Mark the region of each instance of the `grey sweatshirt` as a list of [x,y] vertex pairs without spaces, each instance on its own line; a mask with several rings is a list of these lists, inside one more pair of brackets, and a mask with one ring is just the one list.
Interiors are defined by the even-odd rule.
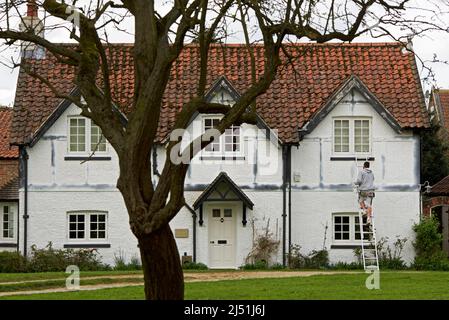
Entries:
[[364,168],[363,170],[359,172],[357,179],[355,183],[355,184],[359,186],[359,190],[361,191],[374,190],[374,183],[373,185],[374,180],[374,176],[371,170],[367,168]]

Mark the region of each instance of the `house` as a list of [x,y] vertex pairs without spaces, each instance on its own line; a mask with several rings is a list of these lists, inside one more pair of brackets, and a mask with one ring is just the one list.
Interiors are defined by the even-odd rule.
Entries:
[[428,103],[429,111],[433,120],[434,118],[436,122],[442,127],[441,134],[443,138],[448,139],[449,137],[449,90],[443,89],[432,88],[429,98]]
[[442,242],[442,248],[446,253],[449,258],[449,176],[447,176],[435,184],[426,192],[426,196],[423,202],[423,215],[428,217],[431,216],[435,216],[439,222],[440,227],[440,231],[443,237]]
[[[285,263],[291,246],[297,244],[306,252],[327,248],[331,262],[355,260],[354,249],[360,247],[357,196],[353,189],[353,182],[364,161],[369,160],[375,173],[376,195],[374,202],[378,238],[399,236],[409,238],[402,255],[407,262],[414,260],[412,225],[420,219],[420,132],[430,125],[414,56],[399,43],[388,43],[316,44],[291,44],[287,47],[294,59],[281,68],[269,90],[257,99],[258,125],[234,126],[192,160],[185,182],[186,205],[171,223],[181,255],[206,264],[211,268],[236,268],[243,264],[258,234],[268,231],[280,245],[270,262]],[[30,76],[22,69],[19,74],[10,142],[20,148],[20,200],[19,249],[26,254],[32,244],[43,247],[50,241],[58,248],[97,248],[106,263],[113,263],[114,255],[123,254],[128,259],[139,254],[136,240],[130,231],[126,209],[116,185],[119,167],[116,153],[102,137],[100,128],[90,120],[80,116],[80,110],[68,100],[56,98],[40,81]],[[185,48],[173,67],[165,96],[157,136],[157,145],[152,154],[154,164],[152,170],[155,184],[165,159],[165,148],[176,113],[195,93],[199,56],[198,47],[193,44]],[[245,44],[212,45],[209,56],[208,100],[233,104],[251,83],[250,59]],[[113,97],[125,120],[133,99],[133,75],[132,44],[110,44],[107,49],[110,59]],[[25,55],[26,62],[64,94],[79,94],[72,82],[74,75],[72,67],[61,65],[50,53],[36,55]],[[191,121],[186,136],[194,138],[217,122],[221,116],[197,114]],[[259,75],[263,60],[263,46],[253,46]]]
[[9,143],[10,137],[10,128],[13,112],[12,108],[0,106],[0,250],[18,250],[18,236],[17,232],[20,221],[18,213],[19,187],[18,179],[19,175],[18,160],[19,156],[17,147],[11,147]]

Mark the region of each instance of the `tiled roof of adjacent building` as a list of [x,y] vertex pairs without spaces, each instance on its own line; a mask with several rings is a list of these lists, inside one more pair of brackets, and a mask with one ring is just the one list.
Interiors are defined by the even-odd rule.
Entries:
[[[356,75],[394,117],[402,128],[428,128],[429,121],[415,60],[413,53],[406,51],[403,43],[354,43],[350,44],[295,44],[286,46],[292,58],[291,62],[280,67],[276,78],[267,92],[257,98],[257,112],[272,129],[277,129],[282,143],[295,143],[299,141],[298,129],[302,128],[309,120],[327,101],[330,96],[352,75]],[[61,102],[47,87],[21,70],[19,76],[16,94],[12,136],[12,142],[19,144],[27,143]],[[164,97],[157,137],[158,142],[163,141],[169,133],[178,110],[195,94],[199,73],[199,51],[197,45],[188,45],[184,49],[173,66],[169,82]],[[245,45],[215,45],[211,47],[208,62],[208,75],[207,80],[209,88],[220,76],[225,76],[239,93],[243,93],[251,84],[250,56]],[[132,106],[134,87],[133,46],[128,44],[108,45],[107,52],[110,61],[112,94],[114,101],[126,115]],[[51,81],[65,95],[73,89],[74,68],[59,63],[48,54],[46,59],[27,61],[33,64],[34,70]],[[264,66],[264,46],[256,45],[253,48],[256,61],[258,77],[262,75]],[[289,60],[284,56],[283,61]]]
[[449,131],[449,90],[441,89],[435,89],[432,91],[433,97],[433,101],[429,102],[433,105],[434,103],[438,109],[438,114],[439,112],[440,119],[439,119],[442,126],[448,131]]
[[[7,200],[18,200],[19,198],[19,180],[18,173],[15,177],[5,183],[4,184],[0,182],[0,200],[4,201]],[[17,172],[18,168],[16,168]]]
[[10,130],[12,117],[13,113],[13,109],[8,107],[4,107],[0,106],[0,159],[11,159],[18,158],[18,149],[16,146],[10,147]]
[[430,193],[431,196],[440,195],[449,195],[449,176],[447,176],[432,186]]

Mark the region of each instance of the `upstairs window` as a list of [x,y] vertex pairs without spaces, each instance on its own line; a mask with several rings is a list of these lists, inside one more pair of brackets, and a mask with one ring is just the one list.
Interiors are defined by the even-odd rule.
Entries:
[[92,152],[96,151],[101,152],[106,152],[106,142],[105,138],[102,134],[102,132],[99,126],[98,126],[92,122],[91,123],[91,146],[90,151]]
[[68,122],[69,131],[68,146],[68,151],[71,153],[107,152],[107,147],[106,140],[102,134],[101,130],[92,120],[82,117],[69,117]]
[[69,121],[70,133],[69,140],[70,138],[69,147],[69,152],[86,152],[86,120],[88,119],[82,118],[70,118]]
[[333,150],[334,154],[367,154],[371,153],[371,119],[334,119],[333,142]]
[[[206,146],[205,151],[209,153],[218,154],[239,154],[241,151],[241,130],[240,126],[232,125],[230,128],[226,129],[224,134],[221,135],[219,139],[212,142]],[[221,117],[207,117],[203,119],[203,124],[204,132],[217,126],[220,121]]]

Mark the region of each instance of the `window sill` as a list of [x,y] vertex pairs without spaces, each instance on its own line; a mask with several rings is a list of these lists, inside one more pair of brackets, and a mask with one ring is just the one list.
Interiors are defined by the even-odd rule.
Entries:
[[[361,244],[333,244],[335,245],[331,245],[330,249],[361,249]],[[369,246],[367,243],[365,246],[366,249],[368,249],[372,246]]]
[[202,156],[201,155],[200,160],[236,160],[245,160],[245,156],[234,156],[232,155],[228,156],[224,155],[226,156]]
[[335,157],[330,157],[330,161],[373,161],[376,159],[373,157],[360,157],[350,156],[346,157],[342,156],[333,156]]
[[0,242],[0,248],[16,248],[17,246],[17,242]]
[[107,243],[71,243],[69,244],[64,244],[64,248],[110,248],[111,246],[111,244]]
[[108,156],[91,156],[93,157],[87,156],[65,156],[64,159],[66,161],[110,161],[112,157]]

